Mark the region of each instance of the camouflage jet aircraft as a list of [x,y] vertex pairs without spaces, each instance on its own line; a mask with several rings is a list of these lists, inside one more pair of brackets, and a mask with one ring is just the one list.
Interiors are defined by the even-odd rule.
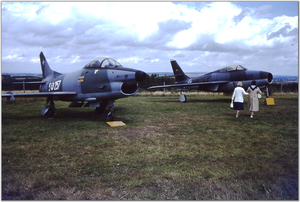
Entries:
[[205,74],[195,78],[191,78],[186,75],[182,70],[178,64],[176,60],[170,60],[171,64],[174,74],[176,83],[172,85],[156,86],[149,87],[148,89],[154,89],[175,88],[179,91],[182,91],[179,100],[182,102],[186,102],[186,97],[183,93],[183,91],[197,90],[201,91],[216,92],[233,92],[234,89],[239,81],[242,81],[245,90],[251,85],[251,81],[256,80],[258,88],[266,88],[267,97],[269,97],[268,88],[268,84],[271,84],[273,80],[273,76],[270,72],[248,70],[241,65],[237,65],[227,66],[218,70]]
[[43,74],[43,78],[40,82],[39,93],[29,93],[13,94],[10,92],[1,95],[11,100],[14,100],[14,97],[47,97],[46,105],[42,110],[41,114],[49,118],[53,117],[55,109],[54,100],[71,101],[73,102],[68,107],[82,107],[83,105],[86,107],[96,107],[96,112],[103,113],[107,106],[111,109],[107,116],[107,121],[112,121],[114,118],[112,114],[113,110],[114,102],[117,99],[135,95],[138,91],[138,82],[144,80],[147,76],[145,72],[129,68],[125,68],[115,60],[108,58],[100,57],[93,60],[87,64],[81,69],[72,73],[62,74],[52,70],[49,66],[44,54],[41,51],[40,56],[40,61]]

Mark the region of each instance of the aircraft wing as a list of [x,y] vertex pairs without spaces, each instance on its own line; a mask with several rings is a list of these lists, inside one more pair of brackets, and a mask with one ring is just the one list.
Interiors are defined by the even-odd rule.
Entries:
[[193,83],[177,84],[168,85],[160,86],[153,86],[148,88],[148,90],[154,89],[165,88],[176,88],[185,87],[198,86],[205,85],[222,84],[229,83],[229,81],[213,81],[209,82],[205,82]]
[[12,82],[12,84],[44,84],[47,82],[43,81],[36,81],[32,82]]
[[[159,76],[154,78],[167,78],[176,77],[174,76],[176,75],[171,75],[167,76]],[[179,74],[177,75],[176,76],[184,76],[184,74]]]
[[3,97],[11,98],[11,100],[14,100],[14,97],[60,97],[73,96],[77,94],[77,92],[48,92],[32,93],[24,93],[14,94],[10,92],[9,92],[5,94],[2,94],[2,98]]

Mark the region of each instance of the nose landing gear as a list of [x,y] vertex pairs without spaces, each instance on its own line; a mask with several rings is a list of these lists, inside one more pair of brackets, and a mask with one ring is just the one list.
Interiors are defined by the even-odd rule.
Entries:
[[109,112],[106,117],[106,121],[108,122],[110,121],[114,121],[114,119],[113,112],[114,112],[113,108],[115,100],[110,100],[106,101],[102,101],[99,108],[98,106],[96,109],[97,110],[95,110],[97,114],[103,113],[107,106],[109,108]]
[[106,118],[106,122],[114,121],[114,117],[112,113],[115,111],[111,108],[110,107],[110,112],[108,113]]
[[106,117],[106,121],[108,122],[110,121],[114,121],[114,117],[113,115],[114,109],[113,111],[114,101],[116,100],[111,100],[107,101],[103,101],[100,103],[100,107],[96,107],[95,111],[97,115],[98,114],[99,114],[103,113],[107,106],[109,108],[109,112]]
[[114,117],[112,113],[114,112],[113,108],[115,100],[109,100],[108,102],[108,106],[110,110],[110,111],[107,115],[106,119],[107,123],[109,121],[114,121]]

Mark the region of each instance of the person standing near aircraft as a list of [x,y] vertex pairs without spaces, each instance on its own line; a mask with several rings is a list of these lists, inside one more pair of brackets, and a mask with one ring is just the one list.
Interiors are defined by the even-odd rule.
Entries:
[[239,111],[241,110],[244,110],[244,106],[243,104],[244,100],[243,95],[249,95],[249,93],[245,92],[245,91],[242,87],[242,82],[240,82],[242,81],[238,82],[237,86],[234,90],[232,97],[232,100],[234,104],[233,109],[236,110],[237,110],[236,117],[237,119],[239,115]]
[[251,113],[250,118],[253,118],[254,112],[259,111],[259,103],[258,94],[262,94],[261,90],[256,86],[256,82],[257,81],[253,80],[250,87],[248,87],[247,92],[249,93],[248,102],[248,110],[252,112]]

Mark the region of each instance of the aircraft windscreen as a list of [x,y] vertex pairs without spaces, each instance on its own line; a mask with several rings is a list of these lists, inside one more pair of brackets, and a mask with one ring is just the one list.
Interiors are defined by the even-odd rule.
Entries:
[[221,69],[220,68],[220,72],[230,71],[241,70],[247,70],[247,69],[240,65],[229,65],[231,66],[227,66]]
[[95,59],[90,62],[86,65],[85,64],[84,69],[93,68],[109,68],[122,67],[122,65],[118,62],[113,59],[109,58],[99,57]]

